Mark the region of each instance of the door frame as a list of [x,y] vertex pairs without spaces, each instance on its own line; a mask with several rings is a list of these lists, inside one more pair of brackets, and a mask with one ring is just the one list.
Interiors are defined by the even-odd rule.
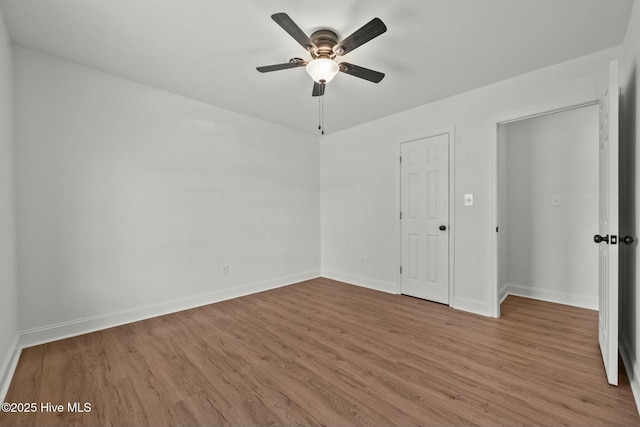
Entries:
[[402,245],[401,224],[399,216],[401,209],[401,164],[399,160],[401,155],[402,144],[415,141],[446,134],[449,138],[448,148],[449,160],[449,187],[448,218],[449,268],[449,306],[454,307],[455,271],[455,249],[454,245],[455,239],[455,208],[455,184],[454,180],[455,174],[455,126],[447,127],[425,132],[423,136],[397,142],[396,149],[397,156],[396,161],[396,211],[398,214],[396,223],[397,249],[396,272],[397,276],[395,294],[401,294],[402,288],[402,276],[400,273],[400,267],[402,263]]
[[[599,104],[601,95],[600,93],[595,93],[589,96],[585,96],[566,101],[557,102],[552,104],[542,105],[515,113],[498,116],[493,119],[494,125],[492,131],[494,144],[493,167],[494,217],[495,227],[500,227],[500,208],[499,187],[500,183],[499,178],[500,167],[499,160],[499,126],[505,124],[556,113]],[[490,300],[491,304],[490,311],[492,317],[500,318],[500,307],[501,301],[500,290],[500,245],[499,232],[494,232],[493,244],[494,248],[493,253],[494,259],[493,268],[494,284],[493,291],[494,295]]]

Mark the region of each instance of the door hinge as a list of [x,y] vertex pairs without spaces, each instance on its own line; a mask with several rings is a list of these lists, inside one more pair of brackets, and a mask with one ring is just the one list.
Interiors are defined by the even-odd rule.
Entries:
[[400,210],[400,213],[399,218],[402,219],[402,213]]
[[400,266],[400,274],[402,274],[402,266]]
[[400,163],[402,163],[402,156],[400,156]]
[[496,227],[496,232],[499,232],[499,227]]

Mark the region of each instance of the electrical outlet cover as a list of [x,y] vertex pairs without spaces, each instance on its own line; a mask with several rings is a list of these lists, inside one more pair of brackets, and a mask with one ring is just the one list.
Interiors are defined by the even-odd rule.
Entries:
[[464,197],[464,202],[465,206],[473,206],[474,200],[473,194],[465,194]]

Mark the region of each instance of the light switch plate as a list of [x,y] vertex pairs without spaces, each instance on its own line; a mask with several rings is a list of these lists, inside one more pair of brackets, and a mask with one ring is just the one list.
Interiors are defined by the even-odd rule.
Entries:
[[473,200],[473,194],[465,194],[464,197],[464,205],[467,206],[473,206],[474,201]]

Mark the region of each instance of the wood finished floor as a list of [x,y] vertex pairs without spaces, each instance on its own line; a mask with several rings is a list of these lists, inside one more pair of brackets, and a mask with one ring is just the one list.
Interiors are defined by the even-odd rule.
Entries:
[[23,350],[6,402],[92,403],[91,413],[31,414],[0,413],[0,426],[110,425],[325,425],[340,426],[363,425],[468,425],[507,426],[526,425],[625,426],[640,425],[627,377],[622,374],[619,388],[607,385],[597,343],[597,312],[511,296],[503,303],[501,319],[484,318],[418,299],[382,293],[325,279],[316,279],[283,288],[34,347]]

